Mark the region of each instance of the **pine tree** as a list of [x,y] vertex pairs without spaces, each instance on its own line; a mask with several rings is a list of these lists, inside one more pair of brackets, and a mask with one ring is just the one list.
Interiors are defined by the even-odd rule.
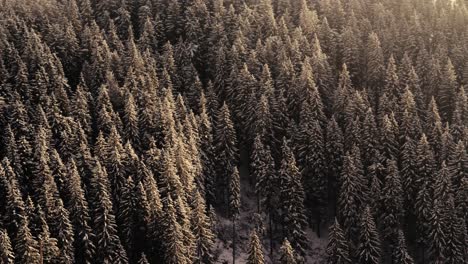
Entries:
[[57,199],[50,212],[51,216],[51,232],[53,236],[57,238],[58,244],[60,251],[61,263],[74,263],[74,251],[74,233],[72,224],[69,217],[69,211],[65,208],[61,199]]
[[351,263],[349,248],[348,242],[343,231],[340,226],[338,221],[335,217],[335,220],[333,224],[330,228],[329,238],[329,242],[326,249],[327,257],[327,264],[347,264]]
[[361,217],[360,222],[360,232],[358,240],[359,241],[357,250],[357,254],[358,262],[364,264],[376,264],[381,263],[381,246],[380,237],[374,220],[369,207],[366,207]]
[[40,223],[40,228],[41,230],[38,236],[39,244],[39,250],[42,260],[46,263],[61,263],[62,261],[61,256],[61,252],[59,248],[57,239],[51,237],[48,226],[43,213],[39,205],[38,207],[38,216]]
[[439,89],[438,94],[439,104],[442,118],[445,122],[451,120],[454,108],[455,99],[458,89],[457,76],[452,63],[450,59],[448,59],[444,71],[441,76],[442,80],[441,81],[441,85]]
[[385,70],[384,69],[384,59],[380,41],[378,36],[375,32],[371,32],[368,38],[366,49],[367,73],[367,84],[371,89],[371,95],[377,96],[381,94],[380,91],[381,91],[379,87],[381,86]]
[[270,253],[273,249],[273,218],[276,212],[278,199],[277,200],[278,180],[274,166],[274,161],[268,146],[264,146],[259,136],[255,137],[251,161],[252,173],[256,180],[255,186],[257,195],[259,199],[259,203],[258,206],[263,206],[261,211],[259,207],[259,212],[262,211],[268,214],[268,219],[270,228],[269,232],[270,238]]
[[389,161],[387,164],[385,183],[382,193],[383,197],[382,201],[385,207],[382,218],[383,221],[385,238],[389,240],[392,245],[394,246],[396,242],[398,229],[402,222],[404,213],[403,200],[403,193],[402,186],[398,169],[396,161]]
[[236,228],[236,221],[240,213],[240,180],[239,173],[237,167],[234,167],[233,172],[229,179],[229,208],[228,206],[229,215],[232,220],[233,234],[233,263],[235,263],[236,247],[236,235],[237,237]]
[[148,260],[147,259],[145,254],[143,252],[141,256],[141,257],[138,263],[139,264],[149,264]]
[[122,255],[120,238],[118,237],[115,217],[110,196],[110,185],[107,178],[107,173],[103,167],[101,167],[100,163],[96,162],[93,172],[92,185],[94,195],[93,199],[94,231],[96,235],[95,241],[96,249],[96,258],[103,263],[126,263],[127,259],[125,254]]
[[398,232],[398,243],[394,251],[393,256],[393,260],[395,263],[408,264],[413,264],[415,263],[412,257],[409,255],[408,250],[406,244],[405,237],[403,231],[400,229]]
[[280,259],[279,259],[281,264],[297,264],[296,256],[292,247],[288,240],[285,238],[280,249]]
[[196,191],[194,202],[192,206],[191,224],[193,232],[195,236],[196,242],[196,258],[195,263],[207,263],[205,264],[213,263],[212,247],[213,247],[215,235],[212,232],[209,219],[206,213],[206,206],[204,200],[198,191]]
[[164,249],[164,255],[165,263],[172,264],[189,264],[188,253],[188,249],[184,245],[183,241],[183,237],[182,226],[178,223],[175,209],[171,197],[169,196],[164,205],[165,209],[165,213],[163,221],[164,231],[163,237],[164,237],[163,245]]
[[38,243],[32,236],[30,230],[28,226],[29,222],[27,216],[20,216],[20,220],[16,235],[14,242],[15,257],[15,261],[18,261],[18,263],[26,263],[37,264],[41,263],[41,259],[38,247]]
[[1,263],[6,264],[13,264],[15,260],[15,258],[13,250],[10,239],[6,231],[7,230],[0,230],[0,257]]
[[327,125],[325,132],[325,153],[326,169],[328,177],[328,188],[329,192],[328,196],[332,199],[333,203],[332,204],[336,211],[336,199],[338,191],[338,187],[340,183],[340,175],[343,163],[344,144],[344,140],[342,131],[335,119],[333,115]]
[[388,62],[384,81],[385,85],[385,89],[384,87],[386,93],[391,96],[392,100],[399,102],[402,94],[400,82],[395,62],[393,55],[391,55]]
[[214,139],[215,151],[217,159],[217,164],[216,169],[218,173],[218,177],[217,182],[221,192],[222,193],[217,194],[222,196],[217,199],[222,201],[221,197],[223,197],[227,194],[228,188],[226,185],[231,174],[238,161],[238,154],[236,134],[231,120],[229,108],[225,102],[217,115],[214,130]]
[[124,139],[127,141],[131,142],[133,145],[137,145],[139,141],[139,125],[138,114],[134,99],[132,94],[130,92],[126,97],[127,99],[125,103],[123,121],[125,126],[124,131]]
[[364,200],[363,194],[364,188],[362,180],[362,172],[359,168],[359,162],[360,164],[359,156],[355,155],[358,153],[346,153],[348,154],[344,157],[342,173],[340,177],[340,191],[338,199],[338,207],[343,224],[343,226],[347,239],[353,238],[357,231],[359,220],[359,210],[361,205]]
[[74,160],[71,160],[68,167],[68,176],[66,182],[65,180],[64,188],[67,194],[67,208],[70,213],[70,219],[74,228],[74,244],[76,261],[80,263],[92,263],[95,252],[95,247],[93,242],[94,236],[90,224],[91,220],[88,205],[82,185],[79,173]]
[[288,145],[286,139],[283,139],[282,154],[282,161],[279,173],[280,191],[280,197],[283,223],[285,226],[285,236],[290,240],[293,247],[302,257],[305,253],[305,250],[307,246],[307,238],[305,237],[304,228],[306,225],[306,218],[304,212],[304,202],[305,196],[301,181],[299,169],[297,168],[294,156]]
[[261,243],[256,231],[254,229],[251,233],[250,240],[249,249],[248,253],[247,264],[261,264],[265,263],[262,247]]

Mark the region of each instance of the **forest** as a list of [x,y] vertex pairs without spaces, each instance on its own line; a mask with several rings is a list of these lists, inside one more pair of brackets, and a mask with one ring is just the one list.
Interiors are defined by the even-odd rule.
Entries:
[[0,0],[0,264],[371,264],[467,264],[468,259],[468,0]]

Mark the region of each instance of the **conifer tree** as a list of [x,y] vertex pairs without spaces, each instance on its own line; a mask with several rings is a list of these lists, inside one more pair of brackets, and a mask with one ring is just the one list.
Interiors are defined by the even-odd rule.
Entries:
[[261,264],[265,263],[261,242],[256,231],[254,230],[251,232],[248,256],[247,261],[246,263],[251,264]]
[[355,235],[357,231],[359,220],[359,211],[361,204],[364,199],[363,194],[362,176],[359,167],[359,157],[352,153],[346,153],[348,154],[344,157],[342,173],[340,177],[340,191],[338,199],[338,208],[343,220],[343,226],[347,238],[349,239]]
[[382,218],[384,227],[383,232],[385,234],[385,238],[389,240],[390,244],[394,246],[396,242],[398,229],[401,225],[404,213],[403,204],[403,193],[402,186],[398,169],[396,161],[389,161],[387,164],[385,183],[382,193],[383,197],[382,201],[385,207]]
[[147,259],[145,254],[143,252],[141,256],[141,257],[138,263],[139,264],[149,264],[148,260]]
[[67,208],[70,213],[70,219],[74,228],[74,244],[76,261],[80,263],[92,263],[95,252],[95,247],[93,242],[94,236],[90,225],[91,219],[88,205],[82,185],[79,173],[74,160],[71,160],[68,167],[67,179],[64,184],[64,188],[67,194]]
[[39,216],[40,228],[41,230],[38,236],[39,247],[39,251],[42,260],[46,263],[60,263],[64,260],[61,259],[61,252],[57,244],[57,239],[51,237],[48,226],[43,213],[39,205],[37,211]]
[[398,242],[397,246],[393,252],[393,261],[395,261],[395,263],[409,264],[413,264],[415,263],[412,257],[409,255],[404,234],[401,228],[398,232]]
[[165,263],[176,264],[189,264],[188,253],[188,249],[184,246],[183,239],[182,226],[178,223],[175,209],[170,195],[165,202],[165,213],[163,221],[164,231],[164,240],[163,242]]
[[452,63],[450,59],[448,59],[444,71],[441,76],[441,85],[439,89],[438,94],[439,103],[441,114],[443,120],[447,121],[451,120],[454,108],[455,99],[458,89],[457,76]]
[[333,224],[330,228],[329,238],[329,242],[326,249],[327,257],[327,264],[347,264],[351,263],[351,261],[348,242],[346,238],[345,239],[345,234],[341,228],[339,223],[336,217]]
[[205,264],[213,263],[212,247],[213,247],[215,235],[212,232],[209,219],[206,213],[206,206],[204,200],[198,191],[196,191],[192,212],[191,219],[191,223],[193,231],[196,241],[196,258],[195,263],[207,263]]
[[32,236],[30,230],[28,226],[29,222],[27,216],[20,216],[19,224],[14,242],[15,260],[19,263],[28,263],[37,264],[41,263],[41,259],[39,251],[38,243]]
[[74,263],[74,233],[72,224],[69,217],[69,212],[64,206],[62,201],[60,198],[55,201],[55,203],[52,208],[54,209],[50,211],[51,217],[51,232],[53,236],[57,238],[58,244],[60,251],[61,263]]
[[384,67],[384,59],[380,41],[378,36],[375,32],[369,33],[366,49],[367,73],[367,85],[371,87],[372,95],[380,95],[380,87],[382,83],[384,72],[385,72]]
[[297,264],[296,256],[292,247],[288,240],[285,238],[280,249],[280,259],[279,259],[281,264]]
[[222,192],[218,198],[220,198],[227,194],[228,188],[226,184],[235,166],[237,166],[238,157],[237,140],[229,109],[225,102],[217,114],[214,130],[214,139],[215,151],[218,163],[217,166],[218,177],[217,182]]
[[235,263],[236,249],[236,238],[237,234],[236,231],[236,221],[240,213],[240,180],[239,173],[237,167],[234,167],[233,172],[229,179],[229,205],[228,209],[229,215],[232,219],[233,237],[232,235],[233,241],[233,263]]
[[262,211],[268,214],[270,242],[270,253],[273,249],[273,218],[276,214],[277,195],[278,185],[278,180],[274,165],[274,161],[272,157],[271,152],[268,146],[265,147],[259,137],[257,136],[254,142],[252,157],[252,173],[256,179],[255,187],[259,201],[262,207]]
[[376,264],[381,263],[381,245],[379,233],[369,207],[366,207],[361,217],[360,222],[360,232],[358,241],[357,256],[358,262],[364,264]]
[[94,215],[94,231],[96,235],[95,241],[96,249],[96,258],[103,263],[127,263],[127,258],[125,252],[122,252],[122,246],[117,233],[117,227],[109,191],[110,186],[107,177],[107,173],[103,167],[101,167],[100,162],[96,162],[93,172],[92,184],[94,193],[93,201]]
[[338,191],[338,187],[340,183],[340,175],[343,163],[344,144],[344,140],[342,131],[333,115],[332,117],[328,122],[325,132],[325,153],[326,169],[328,177],[328,183],[329,197],[333,200],[332,204],[336,209],[336,199]]
[[285,138],[283,139],[282,154],[282,161],[279,173],[280,191],[280,197],[283,223],[285,226],[285,236],[290,240],[293,247],[302,257],[305,253],[307,238],[305,237],[304,228],[306,225],[306,218],[304,212],[304,202],[305,196],[303,187],[301,182],[299,169],[297,168],[294,156],[288,145],[288,144]]
[[6,231],[7,230],[0,230],[0,258],[2,263],[7,264],[13,264],[15,260],[15,258],[10,239]]

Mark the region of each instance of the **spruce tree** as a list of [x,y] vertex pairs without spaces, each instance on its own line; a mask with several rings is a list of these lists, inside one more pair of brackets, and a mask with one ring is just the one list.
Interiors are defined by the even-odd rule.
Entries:
[[248,253],[247,264],[261,264],[265,263],[261,242],[256,231],[254,229],[251,233],[250,240],[249,249]]
[[287,239],[285,238],[280,249],[280,258],[279,260],[281,264],[297,264],[295,253],[291,245]]
[[232,224],[233,232],[232,236],[233,242],[233,263],[235,263],[236,249],[236,235],[237,237],[236,228],[236,221],[239,216],[240,212],[240,180],[239,173],[237,167],[234,167],[233,172],[229,179],[229,205],[228,209],[229,215],[232,220]]
[[222,197],[218,197],[218,201],[222,201],[223,196],[227,195],[228,189],[227,183],[235,166],[237,166],[238,156],[237,140],[229,109],[225,102],[217,114],[214,130],[214,143],[217,162],[216,170],[218,173],[217,184],[219,187],[221,193],[217,193]]
[[0,230],[0,259],[2,263],[7,264],[13,264],[15,260],[15,258],[13,250],[10,239],[6,230]]
[[187,255],[189,253],[187,248],[184,246],[182,228],[180,224],[178,223],[175,209],[170,195],[165,202],[165,213],[163,221],[164,231],[163,235],[164,239],[163,243],[165,263],[172,264],[188,264],[189,262]]
[[14,242],[15,260],[19,263],[26,263],[37,264],[41,263],[41,259],[38,242],[32,237],[30,230],[28,226],[29,222],[27,216],[20,216],[20,220]]
[[346,236],[349,239],[356,235],[359,221],[359,212],[362,201],[364,201],[363,193],[362,172],[359,168],[359,157],[352,153],[346,153],[348,154],[344,157],[342,173],[340,177],[340,191],[338,199],[338,207],[343,224]]
[[450,59],[448,59],[444,71],[441,76],[441,85],[438,92],[438,97],[441,114],[442,119],[445,121],[451,120],[454,108],[455,99],[458,89],[457,76],[452,63]]
[[330,228],[329,238],[329,242],[326,249],[327,257],[327,264],[347,264],[351,263],[349,247],[347,239],[345,238],[345,234],[341,228],[339,223],[336,217],[333,224]]
[[94,230],[96,236],[95,240],[96,250],[96,258],[103,263],[127,263],[127,258],[125,254],[120,254],[122,245],[117,233],[117,227],[110,194],[110,185],[107,178],[107,171],[101,166],[99,162],[96,162],[93,172],[92,181],[92,186],[94,194],[93,200]]
[[393,260],[395,263],[408,264],[413,264],[415,263],[413,259],[409,254],[408,251],[404,234],[401,228],[398,232],[398,243],[394,251],[392,256]]
[[39,248],[40,255],[42,260],[46,263],[63,263],[61,257],[61,252],[58,246],[58,240],[50,236],[48,225],[46,221],[43,213],[39,205],[37,211],[39,216],[40,228],[41,230],[38,236]]
[[381,251],[381,243],[379,233],[369,207],[366,207],[363,212],[361,216],[360,223],[360,232],[358,240],[359,241],[357,250],[357,254],[358,263],[365,264],[376,264],[381,263],[382,252]]
[[204,200],[198,191],[196,191],[195,198],[192,207],[191,224],[193,232],[195,236],[196,242],[196,258],[195,263],[207,263],[205,264],[213,263],[213,258],[212,249],[214,242],[215,235],[212,232],[209,219],[206,213],[206,206]]
[[383,197],[382,201],[385,207],[382,218],[384,227],[383,232],[390,243],[393,247],[395,245],[397,237],[398,229],[402,222],[404,213],[403,200],[403,193],[402,186],[398,169],[396,161],[389,161],[387,164],[385,183],[382,192]]
[[147,259],[145,254],[143,252],[140,259],[138,262],[138,264],[149,264],[148,260]]
[[95,247],[93,242],[94,236],[91,227],[91,220],[88,203],[85,196],[79,173],[74,160],[71,160],[68,166],[67,180],[65,181],[64,188],[66,191],[68,199],[67,204],[67,208],[70,213],[70,219],[74,227],[74,244],[76,261],[80,263],[91,263],[93,260],[95,252]]
[[307,247],[307,239],[305,235],[304,228],[306,225],[306,217],[304,211],[304,201],[305,197],[304,190],[302,185],[300,172],[298,168],[293,154],[286,139],[283,139],[282,154],[282,160],[279,173],[280,191],[280,207],[282,211],[282,218],[285,229],[284,231],[285,235],[291,243],[296,252],[302,256],[304,255]]

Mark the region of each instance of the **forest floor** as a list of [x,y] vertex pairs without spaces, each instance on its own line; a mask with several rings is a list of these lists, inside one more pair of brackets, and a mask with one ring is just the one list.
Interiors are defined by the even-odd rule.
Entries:
[[[241,164],[239,168],[241,183],[241,205],[239,218],[236,222],[236,264],[243,264],[247,262],[249,248],[250,236],[251,231],[255,228],[257,222],[255,218],[257,211],[257,200],[253,184],[250,183],[249,178],[248,156],[243,152],[241,152]],[[232,248],[232,220],[218,215],[218,229],[221,235],[216,239],[215,250],[215,255],[217,258],[217,263],[224,264],[229,264],[233,263]],[[327,236],[329,231],[325,228],[321,232],[321,238],[318,238],[316,234],[311,228],[307,228],[306,232],[310,247],[307,251],[306,264],[315,264],[324,263],[325,249],[328,242]],[[273,254],[273,258],[270,254],[270,242],[267,231],[268,226],[264,224],[263,228],[265,232],[262,239],[265,261],[266,264],[270,264],[277,263],[279,256],[279,252],[280,244],[275,243]],[[262,215],[263,223],[267,222],[265,215]]]

